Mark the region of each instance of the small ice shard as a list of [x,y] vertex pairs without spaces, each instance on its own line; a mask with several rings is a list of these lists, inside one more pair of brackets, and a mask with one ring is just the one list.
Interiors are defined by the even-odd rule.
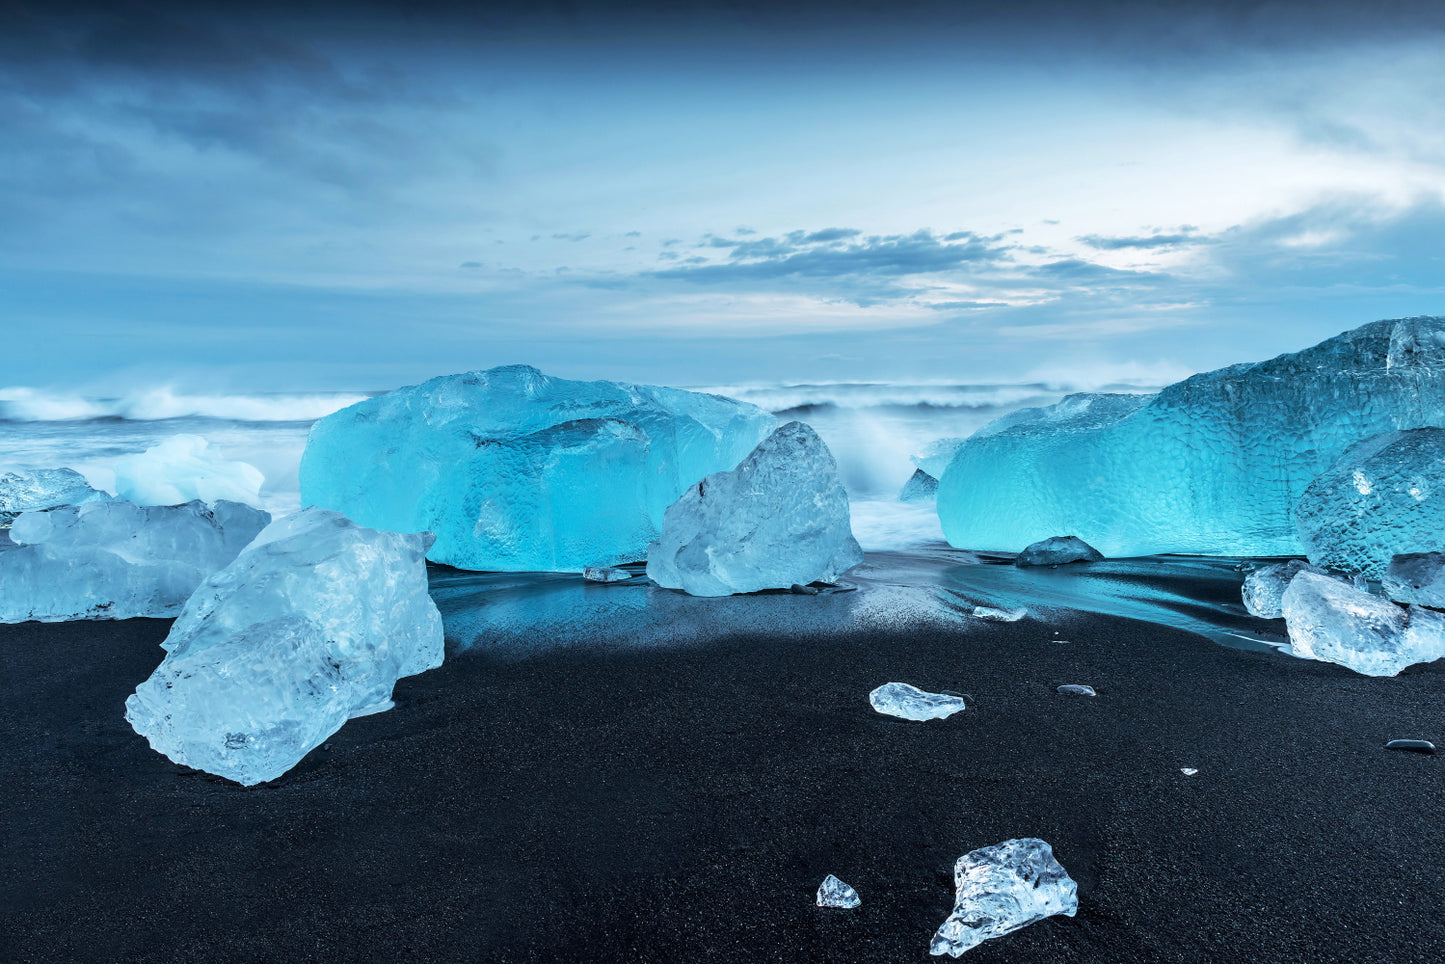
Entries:
[[1310,572],[1302,572],[1292,580],[1283,597],[1283,609],[1293,655],[1338,663],[1367,676],[1393,676],[1412,664],[1431,661],[1445,656],[1445,614],[1417,607],[1403,608],[1383,598],[1367,594],[1342,581]]
[[1028,615],[1027,608],[996,608],[984,606],[975,606],[971,614],[975,617],[991,621],[1006,622],[1018,621]]
[[118,497],[141,505],[174,505],[196,500],[211,502],[222,500],[258,505],[264,477],[259,470],[245,462],[227,460],[202,437],[193,435],[176,435],[138,454],[122,457],[114,461],[115,485]]
[[0,477],[0,527],[8,527],[21,512],[35,511],[110,499],[109,495],[93,488],[81,474],[69,468],[46,468],[6,473]]
[[1077,684],[1065,684],[1058,687],[1056,692],[1066,695],[1075,695],[1092,697],[1097,695],[1095,689],[1089,685]]
[[1199,771],[1197,768],[1185,767],[1179,771],[1186,776],[1195,776]]
[[1437,608],[1445,608],[1445,552],[1397,553],[1392,558],[1382,580],[1382,587],[1385,594],[1393,601]]
[[1426,740],[1408,739],[1389,740],[1385,745],[1385,749],[1408,751],[1427,754],[1433,754],[1436,750],[1434,744]]
[[206,577],[229,564],[270,520],[268,512],[225,500],[209,506],[197,501],[175,506],[142,507],[126,501],[109,500],[20,513],[10,529],[10,540],[18,545],[0,552],[0,622],[173,617]]
[[942,719],[965,709],[964,699],[954,695],[929,693],[906,683],[890,682],[875,689],[869,696],[870,703],[877,712],[910,720]]
[[851,909],[860,906],[861,901],[855,889],[834,875],[830,874],[824,880],[818,889],[816,897],[818,907],[825,907]]
[[1292,559],[1286,562],[1264,566],[1246,575],[1242,591],[1242,600],[1247,611],[1257,617],[1274,619],[1283,617],[1282,597],[1291,580],[1300,572],[1307,571],[1322,575],[1328,575],[1325,570],[1304,560]]
[[862,551],[851,533],[848,497],[838,476],[836,463],[826,445],[809,426],[793,420],[770,434],[734,470],[714,473],[691,487],[665,512],[660,536],[648,549],[647,575],[658,585],[698,596],[718,596],[831,581],[863,560]]
[[588,566],[583,569],[583,579],[588,582],[607,583],[614,583],[629,580],[634,575],[626,570],[609,567]]
[[1014,839],[976,850],[959,859],[955,866],[956,900],[953,912],[933,937],[929,953],[957,957],[986,940],[1000,937],[1053,915],[1075,916],[1078,907],[1077,885],[1055,858],[1049,844],[1037,838]]
[[439,666],[444,658],[441,616],[429,596],[424,556],[431,535],[385,532],[359,527],[338,513],[312,507],[272,523],[227,567],[209,578],[188,601],[162,646],[168,652],[163,662],[126,702],[126,720],[159,751],[174,761],[248,785],[271,780],[285,773],[350,719],[390,707],[395,680]]
[[1102,561],[1105,557],[1097,550],[1076,536],[1055,536],[1028,545],[1016,558],[1014,564],[1020,567],[1051,566],[1082,562]]
[[920,468],[915,471],[905,484],[898,497],[898,501],[906,503],[916,503],[932,501],[937,498],[938,480]]

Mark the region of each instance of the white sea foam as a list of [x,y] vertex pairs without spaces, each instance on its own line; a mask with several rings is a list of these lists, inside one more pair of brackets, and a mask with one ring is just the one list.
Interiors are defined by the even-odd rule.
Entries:
[[17,387],[0,388],[0,419],[12,421],[67,421],[109,418],[144,421],[197,417],[242,421],[312,421],[364,399],[365,395],[353,393],[203,395],[180,393],[165,387],[145,390],[114,398],[96,398]]

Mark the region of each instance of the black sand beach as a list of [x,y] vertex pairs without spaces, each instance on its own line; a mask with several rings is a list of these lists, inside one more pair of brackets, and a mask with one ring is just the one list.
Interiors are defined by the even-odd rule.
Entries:
[[[1042,836],[1079,885],[1079,916],[1050,919],[967,953],[972,962],[1149,961],[1445,961],[1445,758],[1384,751],[1390,738],[1445,739],[1445,665],[1414,667],[1395,679],[1369,679],[1332,665],[1222,647],[1186,632],[1116,617],[1076,614],[1056,620],[778,639],[764,630],[673,651],[569,648],[506,661],[474,649],[397,686],[395,711],[353,721],[282,779],[250,790],[176,765],[150,750],[122,719],[124,699],[159,661],[166,621],[0,626],[0,766],[4,777],[0,957],[16,961],[925,961],[931,934],[952,908],[952,863],[966,851],[1015,836]],[[969,710],[946,721],[904,722],[874,713],[866,694],[890,679],[971,694]],[[813,892],[829,872],[857,887],[864,904],[856,912],[817,909]],[[1091,683],[1098,698],[1058,696],[1060,683]]]

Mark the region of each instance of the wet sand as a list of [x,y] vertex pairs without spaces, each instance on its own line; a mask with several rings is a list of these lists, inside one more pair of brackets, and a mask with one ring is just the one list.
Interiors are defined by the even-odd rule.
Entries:
[[[396,688],[396,710],[353,721],[282,779],[250,790],[176,765],[150,750],[122,719],[124,699],[159,661],[167,621],[1,626],[0,958],[18,961],[921,961],[952,903],[951,865],[965,851],[1016,836],[1042,836],[1079,884],[1079,916],[1050,919],[967,953],[975,964],[1078,961],[1445,961],[1445,758],[1382,750],[1390,738],[1445,740],[1445,664],[1413,668],[1394,679],[1369,679],[1333,665],[1227,648],[1181,630],[1110,616],[1057,613],[1048,621],[780,636],[765,627],[685,648],[630,651],[609,639],[503,660],[477,647]],[[947,721],[904,722],[873,713],[866,694],[890,679],[970,694],[969,709]],[[855,886],[864,901],[856,912],[816,908],[813,893],[829,872]],[[1094,685],[1097,698],[1059,696],[1062,683]]]

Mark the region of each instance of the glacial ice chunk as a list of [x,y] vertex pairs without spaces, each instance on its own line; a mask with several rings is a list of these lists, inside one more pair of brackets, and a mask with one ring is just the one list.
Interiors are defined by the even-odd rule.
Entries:
[[899,494],[898,501],[906,503],[916,503],[934,501],[936,497],[938,486],[938,480],[921,469],[916,469]]
[[1057,687],[1057,692],[1062,695],[1073,695],[1093,697],[1098,695],[1093,687],[1085,684],[1065,684]]
[[[1398,553],[1392,557],[1382,580],[1382,588],[1386,596],[1397,602],[1445,609],[1445,552]],[[1441,540],[1445,543],[1445,532]]]
[[8,527],[21,512],[35,511],[110,499],[109,495],[93,488],[81,474],[69,468],[45,468],[0,474],[0,527]]
[[776,429],[731,471],[714,473],[691,487],[666,511],[661,533],[648,550],[647,576],[660,586],[683,590],[695,596],[719,596],[816,582],[830,582],[863,559],[862,551],[851,532],[848,499],[829,449],[810,427],[794,420]]
[[1334,662],[1367,676],[1393,676],[1412,664],[1436,660],[1445,655],[1445,614],[1417,607],[1406,608],[1360,590],[1340,580],[1306,571],[1296,575],[1283,595],[1283,609],[1293,655]]
[[816,897],[817,906],[824,907],[850,909],[860,906],[861,900],[855,889],[830,873],[824,880],[818,889]]
[[1104,556],[1087,543],[1075,536],[1055,536],[1028,545],[1015,559],[1015,565],[1020,567],[1051,566],[1082,562],[1102,561]]
[[586,582],[613,583],[630,580],[634,574],[626,570],[609,567],[588,566],[583,569],[583,577]]
[[572,571],[641,559],[660,529],[665,510],[692,484],[710,473],[731,468],[779,423],[758,407],[726,398],[660,387],[551,378],[528,366],[517,365],[442,377],[362,401],[318,421],[311,430],[299,470],[302,502],[337,509],[362,525],[397,531],[432,531],[437,535],[429,559],[465,569]]
[[[1304,489],[1357,441],[1383,432],[1445,424],[1445,355],[1438,346],[1445,333],[1445,318],[1418,318],[1370,323],[1300,352],[1193,376],[1152,396],[1072,395],[1052,407],[1017,411],[985,426],[964,442],[939,480],[938,510],[949,543],[974,550],[1005,550],[1062,532],[1073,532],[1110,557],[1173,552],[1237,555],[1300,555],[1304,551],[1291,514]],[[1441,546],[1402,545],[1392,551],[1437,549]]]
[[395,680],[440,666],[444,658],[440,615],[429,595],[424,557],[430,534],[402,534],[359,527],[338,513],[312,507],[272,523],[227,567],[211,576],[188,601],[162,646],[168,655],[127,701],[126,720],[159,751],[174,761],[248,785],[271,780],[286,772],[351,718],[390,707]]
[[960,858],[955,865],[956,900],[953,912],[934,935],[929,953],[957,957],[986,940],[1006,935],[1052,915],[1075,916],[1078,907],[1077,885],[1057,861],[1048,842],[1035,838],[1020,838],[977,849]]
[[202,437],[193,435],[176,435],[140,453],[119,458],[113,463],[117,497],[142,505],[173,505],[195,500],[214,502],[221,500],[257,505],[261,503],[260,490],[265,478],[259,470],[245,462],[227,460]]
[[875,689],[869,696],[870,704],[877,712],[910,720],[943,719],[965,709],[964,699],[954,695],[929,693],[909,684],[898,682],[890,682]]
[[1274,619],[1283,617],[1282,599],[1287,586],[1299,572],[1306,571],[1328,576],[1326,570],[1300,559],[1292,559],[1285,562],[1263,566],[1249,573],[1245,578],[1242,590],[1243,603],[1248,612],[1257,617]]
[[1295,526],[1312,562],[1330,568],[1361,572],[1379,579],[1395,554],[1436,551],[1445,546],[1445,428],[1419,428],[1376,435],[1348,448],[1333,465],[1310,483],[1295,505]]
[[17,546],[0,551],[0,622],[45,621],[173,616],[207,576],[229,564],[271,519],[267,512],[224,500],[212,506],[196,501],[176,506],[141,507],[127,501],[107,500],[19,514],[12,526],[9,537]]

